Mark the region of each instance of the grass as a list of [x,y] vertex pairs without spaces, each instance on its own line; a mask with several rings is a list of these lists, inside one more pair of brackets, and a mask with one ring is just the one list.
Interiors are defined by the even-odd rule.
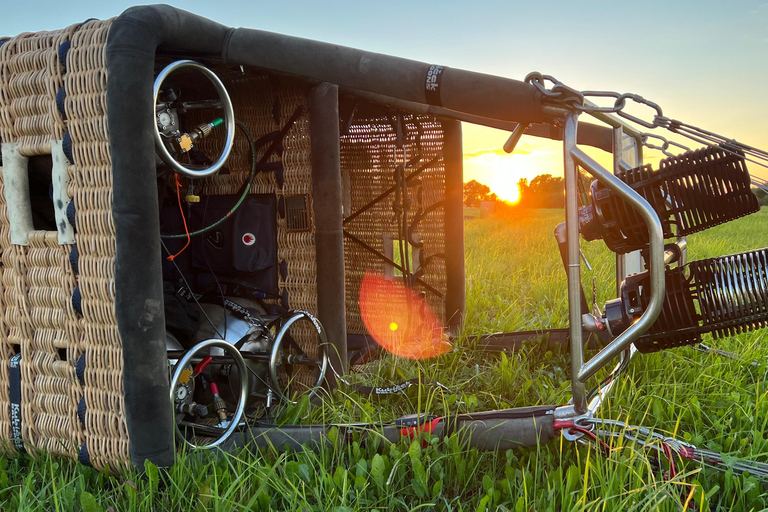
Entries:
[[[630,444],[615,443],[608,459],[593,448],[558,439],[541,447],[485,453],[468,448],[454,435],[446,440],[420,439],[393,444],[336,441],[331,448],[293,452],[243,450],[227,456],[183,453],[167,474],[151,466],[112,477],[70,461],[48,457],[0,459],[0,510],[108,511],[202,510],[211,511],[268,510],[480,510],[549,511],[679,510],[686,499],[698,510],[764,510],[768,504],[767,486],[750,476],[712,471],[691,463],[684,466],[680,478],[667,482],[652,455]],[[563,211],[538,209],[509,219],[473,219],[466,221],[467,311],[465,330],[454,351],[431,361],[413,362],[384,358],[357,380],[379,384],[418,376],[425,381],[438,380],[450,389],[448,393],[428,385],[411,388],[407,395],[368,398],[340,389],[321,406],[310,406],[305,400],[282,412],[284,420],[306,422],[379,421],[422,410],[439,415],[516,406],[563,403],[569,398],[568,357],[565,349],[549,350],[541,344],[529,343],[520,353],[493,355],[474,350],[474,333],[566,326],[565,280],[552,233]],[[768,349],[761,342],[765,334],[758,332],[707,343],[742,355],[738,362],[684,348],[637,357],[600,414],[642,425],[736,457],[765,460],[768,455]],[[688,238],[691,260],[768,246],[768,208],[760,213]],[[584,252],[595,271],[583,273],[586,284],[596,277],[599,303],[614,297],[612,254],[599,242],[584,245]]]

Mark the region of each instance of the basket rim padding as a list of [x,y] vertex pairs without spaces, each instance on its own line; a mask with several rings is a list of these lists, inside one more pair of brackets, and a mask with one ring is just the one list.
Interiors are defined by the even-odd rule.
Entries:
[[[141,466],[147,458],[159,466],[172,466],[175,454],[166,365],[159,220],[155,172],[155,151],[151,127],[153,123],[152,94],[155,56],[158,51],[198,56],[300,77],[315,82],[329,82],[354,90],[360,90],[500,120],[531,123],[543,120],[542,95],[534,86],[520,81],[440,66],[299,38],[250,29],[233,29],[188,12],[165,5],[130,7],[112,23],[107,43],[107,102],[110,149],[113,167],[114,201],[112,205],[117,249],[115,269],[117,324],[123,344],[125,409],[132,463]],[[432,80],[438,67],[441,77],[437,84]]]

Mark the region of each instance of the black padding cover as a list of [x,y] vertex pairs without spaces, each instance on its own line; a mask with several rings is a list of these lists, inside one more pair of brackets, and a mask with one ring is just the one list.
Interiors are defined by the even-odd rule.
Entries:
[[[229,219],[209,232],[194,238],[192,244],[192,266],[197,275],[198,290],[202,290],[215,282],[209,271],[209,266],[220,282],[233,283],[272,294],[278,294],[277,258],[276,196],[272,195],[250,195]],[[191,229],[195,230],[208,225],[225,216],[239,198],[235,196],[212,196],[203,199],[192,211]]]
[[169,48],[199,57],[220,56],[232,29],[166,5],[131,7],[111,24],[107,44],[107,107],[114,190],[113,209],[116,245],[115,281],[117,322],[123,349],[123,382],[130,455],[133,463],[142,467],[147,458],[160,467],[174,464],[175,455],[173,419],[169,399],[163,295],[159,217],[155,156],[152,128],[155,121],[152,108],[155,56],[158,48]]

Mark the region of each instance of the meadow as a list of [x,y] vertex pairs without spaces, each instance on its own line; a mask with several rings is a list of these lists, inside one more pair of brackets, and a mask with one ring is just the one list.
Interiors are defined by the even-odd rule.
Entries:
[[[228,455],[184,453],[167,473],[151,465],[112,477],[71,461],[47,457],[0,459],[0,510],[144,511],[336,510],[554,511],[681,510],[685,502],[693,510],[764,510],[768,504],[768,486],[752,476],[712,470],[694,463],[678,464],[679,476],[668,481],[653,452],[628,442],[615,441],[606,457],[593,447],[558,439],[537,448],[489,452],[467,449],[457,434],[443,440],[427,437],[388,446],[380,442],[335,443],[315,451],[244,450]],[[340,387],[319,406],[303,401],[282,411],[282,419],[289,423],[385,421],[417,411],[443,415],[519,406],[565,403],[570,396],[567,349],[533,341],[516,353],[495,354],[478,351],[476,334],[568,326],[565,277],[551,230],[562,220],[563,210],[532,210],[509,217],[466,220],[467,312],[464,329],[452,352],[431,360],[417,362],[385,357],[350,379],[383,385],[419,376],[426,383],[398,396],[366,397]],[[684,348],[636,357],[598,415],[652,428],[738,459],[768,460],[768,350],[765,332],[759,331],[726,339],[704,339],[707,344],[739,354],[737,361]],[[694,260],[768,246],[768,207],[757,214],[689,237],[689,260]],[[600,304],[614,297],[613,256],[600,241],[582,245],[594,271],[583,271],[589,289],[594,276]],[[427,384],[434,380],[443,383],[448,391]]]

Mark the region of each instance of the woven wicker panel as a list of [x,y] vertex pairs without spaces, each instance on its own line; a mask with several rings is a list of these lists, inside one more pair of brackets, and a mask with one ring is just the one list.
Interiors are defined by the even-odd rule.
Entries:
[[71,303],[71,297],[76,285],[76,280],[69,262],[70,246],[58,245],[58,234],[54,231],[35,231],[29,235],[29,248],[26,256],[28,293],[29,322],[33,332],[32,340],[22,344],[22,413],[29,428],[27,440],[36,447],[44,449],[51,453],[75,457],[84,438],[83,427],[77,416],[77,408],[82,392],[75,370],[75,363],[80,354],[79,332],[70,330],[69,325],[77,318]]
[[106,41],[111,20],[87,23],[72,36],[72,44],[67,58],[66,97],[67,126],[72,139],[73,166],[69,167],[73,179],[69,187],[76,209],[76,237],[79,254],[79,288],[82,299],[82,317],[70,324],[70,330],[82,332],[82,349],[85,353],[84,395],[87,408],[85,434],[86,445],[93,466],[100,469],[108,465],[112,468],[129,463],[129,441],[125,418],[122,371],[123,364],[121,340],[118,332],[115,308],[115,232],[111,209],[113,193],[106,106]]
[[[75,364],[79,351],[79,334],[70,329],[70,323],[76,316],[69,300],[75,285],[75,278],[67,260],[71,247],[59,245],[57,233],[40,231],[29,234],[29,247],[11,246],[4,192],[0,212],[0,245],[3,263],[3,314],[0,380],[0,437],[8,440],[11,436],[8,423],[8,360],[13,353],[21,352],[22,438],[29,447],[42,448],[52,453],[75,456],[83,439],[83,429],[77,418],[77,405],[82,393],[75,371]],[[61,139],[65,130],[64,120],[56,105],[56,93],[63,84],[65,69],[58,56],[59,46],[70,38],[78,26],[73,26],[63,30],[21,35],[11,39],[0,48],[0,75],[2,82],[0,101],[1,124],[0,133],[4,142],[18,142],[21,155],[27,156],[51,154],[51,139]]]
[[28,156],[46,154],[50,154],[50,139],[61,140],[65,129],[64,122],[56,107],[56,95],[63,82],[64,68],[58,60],[58,47],[68,39],[78,26],[74,25],[65,29],[49,32],[27,33],[14,37],[0,47],[0,79],[3,86],[0,95],[0,138],[7,142],[18,142],[21,154]]
[[[18,302],[24,295],[14,286],[18,282],[23,285],[16,268],[11,265],[14,259],[11,255],[10,232],[10,223],[8,219],[5,198],[5,192],[2,177],[2,167],[0,167],[0,249],[2,253],[3,266],[1,270],[2,278],[0,282],[0,309],[2,313],[0,317],[0,440],[0,452],[10,455],[15,454],[15,449],[9,441],[12,437],[10,418],[9,379],[9,370],[10,358],[19,344],[13,345],[9,330],[10,324],[6,321],[6,317],[12,321],[22,319]],[[14,335],[15,339],[19,340],[22,329],[17,326]]]
[[[282,161],[284,171],[282,188],[274,172],[258,173],[250,192],[276,194],[279,203],[287,195],[306,194],[310,214],[309,231],[288,232],[284,216],[278,214],[277,238],[278,262],[285,262],[284,271],[280,273],[278,285],[281,295],[288,301],[272,300],[292,309],[303,309],[317,315],[316,262],[314,236],[314,220],[312,205],[311,157],[308,114],[299,117],[282,142],[282,151],[277,151],[268,162]],[[309,87],[305,83],[283,79],[279,81],[262,74],[222,67],[214,70],[223,81],[232,99],[236,117],[246,125],[256,140],[269,133],[281,130],[303,102]],[[250,147],[245,137],[238,130],[232,154],[227,164],[229,171],[205,180],[201,194],[223,195],[234,194],[247,179],[251,167]],[[306,353],[314,357],[318,355],[319,340],[309,327],[302,322],[291,331],[298,343]],[[218,134],[202,141],[199,146],[211,159],[217,156],[222,144],[222,133]],[[221,114],[216,111],[194,111],[191,122],[207,122]],[[314,380],[309,372],[302,370],[295,380],[309,385]],[[267,145],[260,150],[259,157],[267,149]]]
[[[348,134],[341,138],[341,165],[343,174],[348,175],[351,200],[351,213],[354,213],[394,185],[396,135],[391,121],[385,117],[373,118],[356,119]],[[414,163],[405,170],[406,176],[437,156],[437,162],[407,184],[411,201],[408,213],[408,224],[412,222],[419,208],[426,210],[445,198],[444,167],[442,161],[443,133],[441,124],[431,117],[405,114],[408,138],[404,141],[407,160],[420,155],[419,163]],[[365,334],[366,330],[360,316],[359,305],[360,284],[366,272],[383,275],[387,264],[345,236],[345,274],[347,329],[350,333]],[[434,256],[425,267],[422,280],[444,295],[446,288],[445,258],[440,257],[445,251],[444,208],[438,207],[427,214],[414,231],[423,244],[422,252],[425,259]],[[393,208],[394,194],[391,194],[344,225],[345,230],[379,252],[385,254],[385,238],[397,240],[397,225]],[[442,297],[427,291],[426,301],[438,317],[444,320],[444,301]],[[415,284],[416,291],[425,291],[423,285]],[[387,311],[383,306],[379,311]]]

